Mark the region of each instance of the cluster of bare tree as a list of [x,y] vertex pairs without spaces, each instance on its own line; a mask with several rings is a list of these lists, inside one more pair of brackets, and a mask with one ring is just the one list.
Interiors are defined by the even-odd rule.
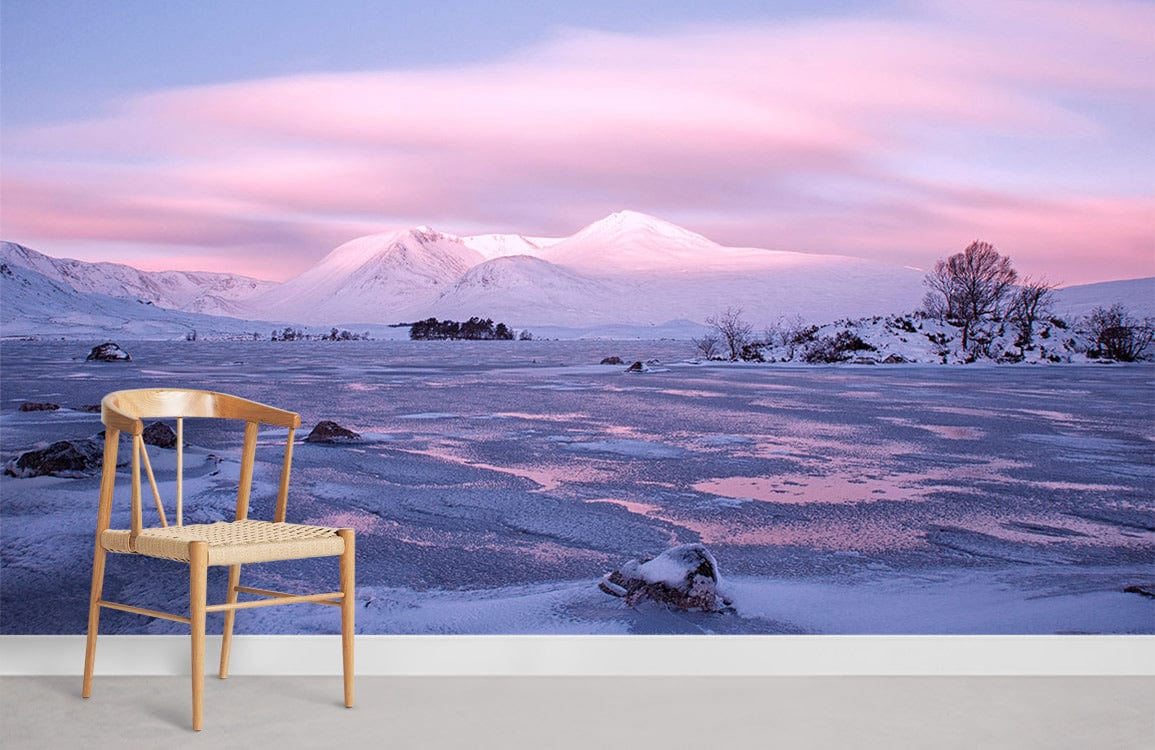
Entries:
[[[1020,280],[1008,256],[1001,256],[989,242],[975,241],[962,252],[938,261],[925,280],[929,290],[923,303],[927,314],[960,326],[963,349],[968,352],[976,349],[974,335],[986,321],[1008,322],[1018,330],[1017,344],[1021,355],[1024,349],[1032,345],[1036,323],[1051,316],[1055,284],[1044,278],[1026,277]],[[1085,327],[1093,342],[1092,354],[1120,361],[1135,361],[1155,337],[1155,321],[1134,319],[1123,305],[1117,303],[1108,307],[1095,307],[1085,321]]]
[[[1052,317],[1056,284],[1043,277],[1020,277],[1008,256],[1000,255],[990,243],[976,240],[960,253],[938,261],[924,280],[927,288],[922,315],[941,320],[960,328],[962,349],[968,357],[991,356],[991,340],[1004,335],[1007,325],[1017,334],[1013,344],[1019,348],[1018,356],[1021,360],[1026,349],[1032,347],[1040,323],[1044,324],[1041,335],[1045,339],[1052,324],[1062,327],[1062,322]],[[859,339],[815,341],[816,328],[797,316],[781,319],[766,327],[759,339],[739,307],[728,307],[723,313],[705,319],[711,330],[693,342],[701,355],[707,358],[762,361],[762,348],[784,347],[785,359],[793,360],[798,350],[806,361],[812,361],[808,353],[822,361],[838,361],[829,357],[870,347]],[[1155,321],[1135,319],[1121,304],[1095,308],[1082,324],[1092,342],[1089,354],[1122,361],[1135,361],[1155,339]]]
[[1086,322],[1087,333],[1093,338],[1095,347],[1094,353],[1099,356],[1125,362],[1134,361],[1140,357],[1145,348],[1155,340],[1155,321],[1148,319],[1137,319],[1121,304],[1116,303],[1108,307],[1095,307],[1088,316]]
[[810,325],[799,315],[780,319],[764,328],[760,338],[754,335],[753,326],[743,318],[744,310],[740,307],[728,307],[724,312],[705,319],[711,330],[700,338],[692,340],[700,354],[709,360],[724,356],[731,361],[744,360],[761,361],[761,348],[783,345],[788,350],[787,359],[793,359],[795,350],[811,340],[817,327]]
[[929,288],[924,301],[924,310],[930,316],[949,321],[961,327],[962,346],[965,351],[971,351],[973,334],[985,322],[996,320],[1009,322],[1018,329],[1020,351],[1032,343],[1036,323],[1051,312],[1055,284],[1044,278],[1025,277],[1020,281],[1009,257],[1000,255],[990,243],[976,240],[962,252],[938,261],[924,281]]

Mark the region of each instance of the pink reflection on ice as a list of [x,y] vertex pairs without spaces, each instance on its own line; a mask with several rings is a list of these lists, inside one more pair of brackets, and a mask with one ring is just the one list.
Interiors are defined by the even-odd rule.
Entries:
[[950,425],[929,424],[906,418],[883,418],[883,421],[900,426],[924,430],[940,438],[952,440],[979,440],[986,436],[986,431],[974,427]]
[[660,506],[618,498],[597,498],[584,501],[590,503],[600,503],[616,505],[624,508],[633,513],[646,516],[657,517],[661,510]]
[[356,509],[352,509],[327,514],[318,518],[307,520],[307,524],[335,528],[351,528],[359,535],[370,535],[392,533],[399,525],[395,522],[387,521],[374,514]]
[[469,467],[487,470],[530,480],[538,485],[534,492],[550,492],[569,482],[602,482],[612,480],[614,476],[612,472],[581,464],[555,465],[540,465],[532,467],[522,467],[507,465],[498,465],[474,461],[446,449],[462,445],[444,443],[439,446],[426,449],[404,449],[405,453],[427,456]]
[[811,476],[800,474],[784,474],[771,477],[754,477],[742,476],[717,478],[700,481],[692,486],[694,490],[723,497],[789,504],[806,504],[813,503],[842,504],[883,501],[915,501],[923,499],[923,490],[919,487],[896,482],[893,477],[846,475]]
[[1039,545],[1079,542],[1108,546],[1140,548],[1150,548],[1155,535],[1150,532],[1142,533],[1134,529],[1121,528],[1113,524],[1061,514],[1024,517],[1020,515],[971,515],[961,527],[1006,541]]

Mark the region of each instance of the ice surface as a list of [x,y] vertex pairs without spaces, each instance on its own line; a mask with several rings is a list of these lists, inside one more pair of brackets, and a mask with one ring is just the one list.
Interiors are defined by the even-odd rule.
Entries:
[[[85,363],[90,342],[3,342],[4,395],[0,405],[0,461],[57,440],[90,437],[101,429],[98,415],[77,410],[119,387],[204,386],[299,410],[306,428],[330,418],[367,436],[355,446],[297,445],[289,520],[354,527],[359,533],[359,631],[367,633],[1155,633],[1155,605],[1125,587],[1155,584],[1155,503],[1152,498],[1155,367],[1068,365],[1047,368],[703,366],[684,363],[692,348],[681,342],[171,342],[135,342],[131,364]],[[81,633],[85,625],[98,478],[0,478],[1,633]],[[630,608],[596,589],[602,575],[631,559],[653,557],[675,544],[705,543],[727,576],[736,614],[672,613],[655,604]],[[186,514],[189,521],[217,521],[233,511],[241,435],[192,420],[186,425]],[[187,575],[181,565],[162,566],[142,579],[139,560],[117,555],[109,562],[108,598],[178,611],[187,606]],[[239,632],[336,632],[335,611],[319,607],[247,611],[237,618]],[[302,575],[317,589],[336,581],[335,560],[245,569],[246,584],[262,588],[292,587]],[[275,497],[283,429],[261,432],[251,515],[268,518]],[[181,625],[106,611],[101,632],[181,633]],[[661,359],[670,372],[638,379],[597,364],[608,352],[633,360]],[[172,498],[174,452],[150,448],[162,496]],[[112,523],[128,525],[127,481],[120,474]],[[61,403],[58,412],[18,412],[24,400]],[[210,597],[223,597],[224,571],[210,574]]]

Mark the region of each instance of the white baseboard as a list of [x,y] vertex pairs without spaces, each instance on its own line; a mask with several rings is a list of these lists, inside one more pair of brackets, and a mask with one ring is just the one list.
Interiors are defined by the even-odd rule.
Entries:
[[[362,635],[356,640],[356,667],[358,675],[404,676],[498,675],[513,676],[775,676],[812,675],[928,676],[950,675],[1111,676],[1155,676],[1155,636],[400,636]],[[248,636],[235,636],[230,673],[234,675],[336,675],[340,673],[340,641],[338,636]],[[97,675],[176,675],[189,673],[188,636],[104,636],[99,637],[96,661]],[[0,675],[81,675],[83,667],[85,637],[0,635]],[[211,672],[219,655],[220,637],[209,637],[206,659]]]

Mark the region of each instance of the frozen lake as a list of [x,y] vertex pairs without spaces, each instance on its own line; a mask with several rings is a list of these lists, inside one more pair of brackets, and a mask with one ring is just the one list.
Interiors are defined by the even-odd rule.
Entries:
[[[288,520],[358,529],[359,632],[371,633],[1155,633],[1155,600],[1124,588],[1155,589],[1155,366],[762,366],[688,363],[692,345],[676,341],[126,343],[132,363],[86,363],[87,345],[74,342],[3,342],[1,350],[0,457],[100,431],[99,415],[79,411],[112,390],[137,387],[197,387],[234,393],[302,413],[301,439],[316,422],[329,418],[364,435],[359,444],[297,446]],[[99,478],[4,478],[0,482],[0,535],[3,545],[0,633],[83,633]],[[631,557],[655,555],[671,545],[700,541],[718,558],[735,614],[676,613],[652,604],[632,609],[597,590],[597,579]],[[196,523],[229,517],[241,434],[204,431],[189,423],[189,493]],[[177,610],[186,606],[186,568],[174,562],[146,585],[136,578],[139,560],[111,557],[106,597]],[[238,616],[238,632],[336,632],[334,607],[250,610]],[[283,432],[267,431],[259,459],[252,516],[270,513]],[[148,633],[184,632],[179,625],[106,610],[101,632]],[[655,372],[634,375],[597,362],[607,356],[662,360]],[[247,568],[246,584],[278,589],[283,567]],[[309,576],[336,581],[335,559],[307,563]],[[127,526],[127,480],[119,481],[114,525]],[[165,493],[171,452],[150,448]],[[66,407],[58,412],[18,412],[23,401],[50,401]],[[223,597],[224,569],[211,570],[210,597]],[[173,594],[165,599],[152,591],[159,577]],[[44,553],[35,544],[50,534],[58,540]]]

